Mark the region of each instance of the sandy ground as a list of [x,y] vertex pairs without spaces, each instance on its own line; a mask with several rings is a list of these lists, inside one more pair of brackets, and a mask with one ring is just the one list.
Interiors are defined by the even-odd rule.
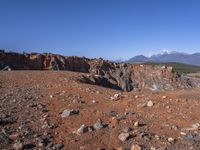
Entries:
[[[133,149],[134,145],[142,149],[161,150],[163,149],[176,150],[200,149],[200,133],[199,129],[200,117],[200,89],[191,89],[171,91],[139,91],[125,92],[77,82],[77,79],[83,74],[74,72],[62,71],[11,71],[7,72],[0,72],[0,149],[44,149],[89,150],[104,149],[108,150],[121,149]],[[77,131],[83,124],[87,127],[93,126],[99,118],[102,121],[103,127],[99,129],[93,129],[79,135]],[[62,118],[61,113],[66,109],[72,109],[80,111],[78,113]],[[128,137],[122,142],[118,136],[122,133],[127,133]],[[149,101],[153,102],[153,106],[146,106]],[[117,94],[117,98],[113,100],[110,98]],[[138,126],[135,122],[139,122]]]

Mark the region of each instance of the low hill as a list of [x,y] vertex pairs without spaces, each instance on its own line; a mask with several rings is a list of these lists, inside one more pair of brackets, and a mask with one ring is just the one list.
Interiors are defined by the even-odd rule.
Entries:
[[156,66],[154,65],[161,65],[172,66],[174,70],[182,74],[191,73],[195,73],[200,72],[200,66],[186,64],[173,62],[165,63],[148,62],[144,63],[150,65]]
[[163,63],[170,62],[174,62],[181,63],[185,64],[196,65],[200,66],[200,53],[189,54],[185,53],[176,52],[172,51],[174,52],[167,52],[154,55],[150,56],[151,57],[146,57],[142,55],[140,55],[133,57],[125,62],[132,63],[139,63],[144,62],[142,63],[151,62]]

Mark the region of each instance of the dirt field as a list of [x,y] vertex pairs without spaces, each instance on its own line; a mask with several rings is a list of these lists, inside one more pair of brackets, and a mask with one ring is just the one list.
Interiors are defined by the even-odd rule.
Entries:
[[[123,92],[98,86],[80,83],[76,81],[82,73],[78,73],[65,71],[11,71],[5,72],[1,71],[0,77],[0,149],[46,149],[83,150],[94,150],[98,149],[113,150],[129,149],[136,150],[142,149],[161,150],[190,150],[200,150],[200,89],[192,89],[172,91],[141,91]],[[72,110],[69,116],[61,117],[65,109]],[[86,125],[81,130],[77,131],[82,125]]]

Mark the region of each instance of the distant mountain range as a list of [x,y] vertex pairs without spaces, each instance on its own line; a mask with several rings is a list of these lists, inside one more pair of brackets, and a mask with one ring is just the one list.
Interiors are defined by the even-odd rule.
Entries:
[[166,52],[159,54],[153,55],[149,57],[147,57],[143,55],[139,55],[132,58],[126,61],[126,62],[131,63],[139,63],[154,62],[158,63],[163,62],[175,62],[187,64],[196,65],[200,66],[200,53],[196,53],[192,54],[183,53],[172,51],[174,52]]

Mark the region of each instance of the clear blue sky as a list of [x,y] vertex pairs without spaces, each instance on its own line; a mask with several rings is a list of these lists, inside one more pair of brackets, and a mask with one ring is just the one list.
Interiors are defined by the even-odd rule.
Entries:
[[200,0],[0,0],[0,48],[12,50],[31,52],[48,52],[57,53],[65,55],[74,55],[90,57],[102,57],[108,59],[115,59],[122,58],[126,59],[139,54],[143,54],[147,55],[158,52],[162,49],[166,49],[191,53],[196,52],[200,52]]

